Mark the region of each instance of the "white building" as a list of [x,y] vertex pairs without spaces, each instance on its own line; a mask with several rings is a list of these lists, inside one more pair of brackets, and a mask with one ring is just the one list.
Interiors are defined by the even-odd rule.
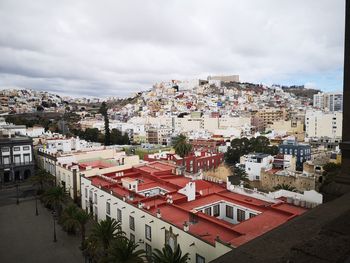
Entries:
[[342,112],[330,112],[316,111],[307,111],[305,117],[305,129],[306,137],[318,137],[341,138],[342,134]]
[[244,165],[246,174],[247,174],[249,180],[252,181],[256,180],[260,180],[260,175],[262,167],[263,168],[267,170],[271,169],[273,164],[273,160],[274,160],[273,156],[266,154],[258,153],[254,153],[256,154],[251,154],[245,155],[240,158],[240,165]]

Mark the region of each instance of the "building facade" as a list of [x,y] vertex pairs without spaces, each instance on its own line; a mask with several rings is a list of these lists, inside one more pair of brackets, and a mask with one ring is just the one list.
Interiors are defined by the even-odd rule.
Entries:
[[27,179],[34,174],[33,146],[33,142],[31,138],[22,136],[12,136],[10,137],[0,137],[0,184],[4,184],[18,181]]
[[307,144],[302,144],[295,141],[290,140],[286,140],[288,141],[284,141],[280,146],[279,144],[279,153],[281,154],[288,155],[292,155],[296,157],[296,170],[301,171],[302,171],[303,167],[303,163],[311,159],[311,146]]

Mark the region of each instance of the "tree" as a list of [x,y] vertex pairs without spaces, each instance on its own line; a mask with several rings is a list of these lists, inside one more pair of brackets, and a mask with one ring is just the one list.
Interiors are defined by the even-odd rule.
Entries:
[[263,136],[259,136],[256,138],[252,137],[249,141],[249,139],[245,137],[240,139],[236,138],[231,141],[231,146],[230,146],[225,154],[225,161],[230,164],[234,164],[238,162],[239,162],[240,157],[246,154],[253,152],[264,153],[268,154],[275,155],[278,153],[278,147],[274,146],[270,146],[270,143],[268,138]]
[[189,259],[189,255],[187,252],[186,254],[182,256],[182,252],[179,245],[178,244],[174,252],[171,247],[167,243],[162,249],[161,251],[157,249],[156,248],[152,254],[152,259],[154,263],[186,263]]
[[54,209],[54,211],[57,211],[60,216],[61,212],[62,203],[65,202],[67,195],[66,197],[66,193],[63,187],[55,186],[46,191],[43,195],[43,199],[44,203]]
[[103,220],[99,222],[96,222],[92,229],[91,235],[90,236],[91,238],[96,240],[98,244],[99,245],[100,245],[105,253],[103,254],[106,254],[108,248],[113,239],[119,238],[124,236],[124,232],[122,232],[121,228],[121,224],[114,219],[107,218],[106,220]]
[[81,234],[81,245],[82,249],[84,248],[86,232],[86,225],[90,219],[91,216],[85,211],[81,209],[79,209],[75,215],[75,219],[79,222],[79,227]]
[[79,223],[76,218],[77,210],[78,212],[78,207],[74,204],[70,204],[70,205],[66,207],[63,211],[60,221],[62,223],[63,229],[69,233],[75,233],[75,230],[79,227]]
[[108,108],[106,102],[103,102],[98,112],[102,114],[104,118],[105,134],[105,139],[104,144],[106,145],[110,145],[111,140],[110,135],[109,123],[108,114]]
[[109,249],[108,250],[108,262],[113,263],[141,263],[145,262],[144,259],[145,255],[145,251],[142,249],[137,250],[139,244],[132,241],[131,241],[125,237],[122,237],[112,241]]
[[90,218],[90,215],[83,210],[79,208],[74,204],[72,204],[65,208],[61,217],[61,221],[64,229],[69,232],[74,233],[76,229],[79,229],[81,234],[81,246],[83,250],[85,243],[85,235],[86,231],[85,227],[88,222]]
[[285,190],[295,192],[298,190],[293,186],[286,184],[279,184],[275,186],[274,189],[275,190]]
[[251,151],[251,147],[249,139],[245,138],[240,139],[236,138],[231,141],[231,145],[228,149],[225,155],[225,159],[227,163],[234,164],[238,162],[241,156],[247,154]]
[[185,166],[185,158],[192,150],[192,145],[188,143],[187,144],[187,140],[186,136],[181,134],[177,137],[176,137],[174,141],[173,146],[175,150],[175,153],[179,155],[183,160],[183,166]]
[[37,169],[35,175],[30,177],[30,181],[35,185],[39,185],[39,188],[40,192],[43,192],[44,188],[44,185],[47,183],[52,183],[54,180],[53,176],[44,170],[42,169]]
[[246,181],[248,180],[246,171],[243,168],[239,167],[235,167],[234,170],[234,175],[242,181]]

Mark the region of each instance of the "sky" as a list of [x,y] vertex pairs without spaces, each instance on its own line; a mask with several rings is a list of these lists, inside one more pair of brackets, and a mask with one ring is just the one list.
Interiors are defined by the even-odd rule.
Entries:
[[210,0],[122,0],[82,0],[62,0],[58,1],[44,0],[27,1],[11,0],[0,0],[0,89],[11,88],[27,88],[52,92],[75,97],[91,96],[98,97],[116,96],[124,97],[140,91],[150,89],[154,83],[176,79],[184,80],[198,78],[205,78],[209,75],[239,74],[241,81],[266,84],[301,85],[326,91],[342,90],[344,45],[345,0]]

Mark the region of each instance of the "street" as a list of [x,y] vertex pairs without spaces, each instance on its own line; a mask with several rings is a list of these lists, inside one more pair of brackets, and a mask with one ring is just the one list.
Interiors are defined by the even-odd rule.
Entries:
[[80,236],[72,236],[63,231],[60,226],[56,224],[57,242],[53,243],[53,218],[50,211],[43,207],[38,199],[38,205],[39,215],[35,216],[35,199],[34,195],[35,191],[31,185],[26,184],[19,187],[19,205],[16,204],[17,196],[17,192],[16,187],[0,190],[0,263],[15,263],[19,262],[26,263],[30,263],[34,262],[39,263],[57,263],[62,262],[66,263],[75,262],[84,262],[80,247]]

